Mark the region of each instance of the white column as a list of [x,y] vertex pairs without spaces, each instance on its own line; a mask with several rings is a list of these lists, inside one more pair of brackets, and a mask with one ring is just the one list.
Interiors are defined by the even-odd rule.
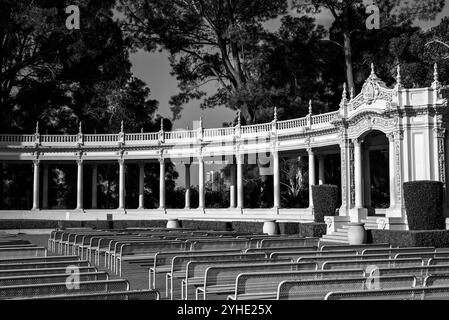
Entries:
[[92,202],[91,200],[92,205],[92,209],[97,209],[97,186],[98,166],[97,164],[93,164],[92,167]]
[[243,156],[239,155],[235,158],[237,158],[237,202],[237,208],[242,209],[244,208],[243,184]]
[[231,172],[230,173],[231,177],[230,188],[230,207],[232,208],[236,208],[237,204],[236,203],[236,187],[237,179],[236,174],[237,176],[236,169],[236,165],[234,164],[233,163],[230,167]]
[[165,159],[159,159],[160,167],[159,187],[159,209],[165,209],[165,184]]
[[125,208],[125,163],[124,159],[120,159],[118,160],[119,164],[119,210],[124,210]]
[[319,163],[319,185],[321,185],[325,183],[325,166],[324,157],[323,155],[319,155],[318,157]]
[[362,142],[358,139],[354,139],[353,144],[354,142],[354,173],[355,195],[355,208],[363,208],[363,187],[362,182],[363,184],[362,175],[363,174],[362,167]]
[[199,180],[199,208],[201,209],[205,208],[205,200],[204,173],[204,161],[200,156],[198,159]]
[[191,163],[186,163],[185,166],[185,209],[190,209],[190,199],[191,191],[190,172]]
[[308,150],[309,160],[308,158],[309,166],[309,208],[313,208],[313,201],[312,190],[312,186],[315,185],[315,157],[312,148],[309,148]]
[[389,169],[390,191],[390,208],[395,208],[396,206],[395,174],[395,151],[394,134],[390,133],[392,134],[387,135],[389,142]]
[[144,163],[139,163],[139,202],[138,209],[144,209],[144,186],[145,172],[145,168]]
[[39,210],[39,205],[40,207],[39,200],[39,165],[40,161],[38,160],[33,160],[33,206],[32,210]]
[[76,209],[79,210],[83,210],[83,160],[79,159],[78,161],[77,159],[77,205]]
[[42,202],[43,209],[48,209],[48,183],[49,183],[48,179],[49,173],[49,168],[48,164],[44,164],[43,177],[43,204]]
[[273,152],[273,181],[274,201],[274,208],[280,208],[281,206],[280,193],[280,177],[279,158],[279,154],[277,150]]

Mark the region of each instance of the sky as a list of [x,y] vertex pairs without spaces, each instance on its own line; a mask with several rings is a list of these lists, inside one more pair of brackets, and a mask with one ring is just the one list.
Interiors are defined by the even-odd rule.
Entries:
[[[141,50],[136,53],[131,55],[132,69],[133,74],[147,83],[152,93],[152,98],[156,99],[160,102],[158,113],[167,118],[172,118],[169,102],[171,96],[175,95],[179,92],[175,77],[170,75],[170,68],[167,53],[163,51],[149,53]],[[221,127],[224,122],[231,121],[235,116],[235,112],[223,107],[204,110],[199,107],[200,101],[195,100],[184,106],[181,118],[174,122],[174,129],[179,129],[192,128],[194,121],[198,121],[201,116],[203,117],[203,124],[205,128]],[[446,5],[444,9],[438,16],[436,20],[431,22],[418,22],[416,23],[425,29],[438,25],[441,20],[444,16],[449,16],[449,0],[446,0]],[[316,16],[316,22],[328,28],[334,20],[329,12],[324,11]],[[270,30],[276,30],[280,25],[280,18],[266,23],[266,28]],[[216,87],[216,83],[210,83],[203,88],[208,92],[215,92]],[[290,11],[289,14],[296,15],[296,12]]]
[[[170,74],[170,68],[167,53],[163,51],[149,53],[141,50],[136,53],[131,55],[132,71],[135,76],[146,82],[151,91],[152,98],[159,101],[158,113],[164,117],[172,119],[172,115],[169,103],[170,97],[179,92],[176,78]],[[203,128],[222,127],[223,122],[229,122],[235,118],[235,112],[224,107],[203,110],[199,106],[201,101],[195,100],[185,105],[180,119],[174,122],[174,129],[184,129],[193,127],[193,122],[203,118]],[[449,15],[449,0],[446,0],[446,4],[443,10],[434,21],[428,22],[421,22],[417,21],[416,24],[420,26],[425,30],[439,24],[442,18]],[[317,23],[322,25],[327,28],[332,24],[333,20],[332,16],[330,12],[324,11],[316,16]],[[270,30],[275,30],[279,28],[280,24],[280,18],[266,23],[265,27]],[[177,182],[178,185],[184,185],[184,170],[183,166],[176,166],[180,176]],[[191,168],[191,179],[192,185],[197,184],[197,179],[198,175],[193,173],[198,169],[196,165]],[[215,92],[216,84],[211,82],[204,87],[205,91],[210,93]],[[218,170],[222,165],[207,165],[205,170]],[[290,11],[290,15],[296,15],[296,12]]]

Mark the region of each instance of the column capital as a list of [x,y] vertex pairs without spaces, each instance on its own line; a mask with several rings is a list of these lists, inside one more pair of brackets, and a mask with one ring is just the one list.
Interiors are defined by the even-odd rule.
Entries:
[[364,140],[365,139],[359,138],[354,138],[356,139],[352,139],[352,143],[354,144],[354,147],[360,147]]
[[309,155],[314,155],[314,152],[312,147],[307,147],[306,149]]
[[140,162],[138,163],[139,169],[140,169],[144,168],[145,164],[144,162]]
[[120,158],[116,161],[118,161],[119,165],[124,165],[125,163],[125,159],[121,158]]
[[159,164],[160,162],[160,165],[165,164],[165,158],[161,157],[159,158],[158,159]]
[[439,128],[437,127],[432,129],[436,138],[445,138],[446,129],[444,128]]
[[34,166],[39,166],[41,161],[40,159],[33,159],[33,162]]
[[98,168],[98,164],[96,163],[92,163],[91,166],[93,169],[97,169]]
[[236,163],[239,164],[243,164],[244,162],[244,155],[242,154],[237,154],[235,155],[236,159]]
[[76,159],[76,162],[78,166],[84,165],[83,164],[84,160],[80,158],[81,159]]

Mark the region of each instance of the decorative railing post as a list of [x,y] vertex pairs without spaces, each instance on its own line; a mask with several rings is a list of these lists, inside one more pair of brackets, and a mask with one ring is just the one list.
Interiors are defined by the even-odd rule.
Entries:
[[160,130],[158,135],[158,139],[160,143],[164,143],[165,141],[165,136],[163,124],[163,118],[161,118]]
[[125,143],[125,138],[124,127],[124,123],[122,119],[121,124],[121,130],[119,134],[119,142],[118,142],[120,147],[124,145]]
[[275,105],[274,110],[274,118],[272,122],[272,132],[274,136],[276,136],[277,130],[277,108]]
[[79,131],[77,137],[78,142],[77,143],[78,147],[82,146],[84,143],[84,134],[82,132],[82,123],[80,120],[79,125]]
[[200,117],[199,126],[197,130],[197,137],[200,142],[203,141],[203,126],[202,117]]
[[239,108],[237,116],[237,125],[235,127],[234,133],[235,139],[239,139],[241,134],[241,112]]
[[36,129],[34,137],[35,147],[38,147],[41,143],[41,136],[39,132],[39,122],[36,122]]
[[340,117],[346,119],[348,115],[348,107],[347,90],[347,86],[345,82],[343,85],[343,87],[342,98],[340,104]]
[[309,105],[308,114],[306,118],[307,124],[307,126],[310,130],[312,126],[312,100],[309,100]]

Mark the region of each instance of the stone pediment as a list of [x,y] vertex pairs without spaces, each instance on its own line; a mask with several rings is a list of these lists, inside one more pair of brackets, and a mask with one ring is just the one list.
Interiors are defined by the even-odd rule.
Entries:
[[395,93],[395,90],[388,88],[384,82],[375,74],[373,69],[370,76],[365,82],[360,93],[349,101],[348,106],[348,117],[350,118],[360,113],[367,112],[384,113],[385,111],[389,111],[392,105]]

